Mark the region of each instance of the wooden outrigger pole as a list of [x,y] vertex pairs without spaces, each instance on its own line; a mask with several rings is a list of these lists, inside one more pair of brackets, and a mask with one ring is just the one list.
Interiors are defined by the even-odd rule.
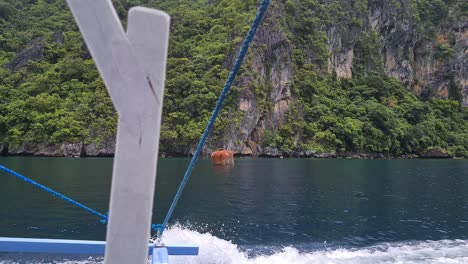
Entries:
[[105,264],[147,263],[147,244],[149,240],[156,174],[163,94],[169,30],[169,16],[163,12],[141,7],[132,8],[129,12],[127,34],[124,30],[110,0],[67,0],[71,10],[106,86],[119,116],[109,212],[109,220],[107,230]]

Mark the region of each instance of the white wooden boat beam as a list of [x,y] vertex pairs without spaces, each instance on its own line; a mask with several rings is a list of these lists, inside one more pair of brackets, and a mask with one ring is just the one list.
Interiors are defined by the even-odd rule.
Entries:
[[129,13],[128,32],[125,33],[110,0],[67,0],[92,56],[103,79],[119,116],[109,211],[109,219],[107,229],[105,263],[110,264],[147,263],[147,255],[154,195],[159,138],[169,29],[169,16],[163,12],[141,7],[132,8]]

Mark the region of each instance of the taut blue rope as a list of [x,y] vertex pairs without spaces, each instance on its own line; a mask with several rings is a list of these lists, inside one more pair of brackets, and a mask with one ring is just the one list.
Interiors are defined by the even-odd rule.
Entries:
[[105,224],[107,221],[107,215],[98,212],[78,202],[77,202],[70,198],[51,189],[39,183],[20,174],[2,165],[0,165],[0,170],[1,170],[26,182],[53,195],[74,205],[79,207],[84,210],[98,216],[103,219],[100,221]]
[[[242,45],[237,58],[224,86],[221,94],[219,98],[208,123],[200,139],[199,143],[195,152],[185,173],[184,177],[165,218],[162,224],[152,224],[151,227],[157,234],[159,238],[163,233],[179,199],[186,184],[208,136],[209,132],[214,124],[220,110],[233,82],[235,77],[241,66],[244,58],[259,26],[263,19],[270,4],[270,0],[262,0],[259,8],[258,8],[256,16]],[[4,166],[0,165],[0,170],[1,170],[49,193],[86,211],[102,218],[101,222],[105,224],[108,218],[107,215],[98,212],[80,203],[41,184],[18,173]]]
[[239,52],[238,56],[225,84],[221,94],[213,111],[209,121],[200,139],[199,143],[186,171],[178,190],[162,224],[152,225],[152,228],[157,232],[159,237],[161,237],[171,217],[177,203],[181,196],[183,190],[190,176],[196,162],[199,156],[211,129],[214,124],[220,110],[227,94],[228,93],[236,75],[240,68],[244,58],[259,26],[263,19],[270,4],[270,0],[262,0],[262,1],[257,11],[256,16],[246,37]]

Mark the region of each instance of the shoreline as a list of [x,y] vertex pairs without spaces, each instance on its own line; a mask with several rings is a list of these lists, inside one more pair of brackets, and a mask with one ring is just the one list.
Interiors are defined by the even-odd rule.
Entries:
[[[302,158],[325,159],[468,159],[468,156],[457,156],[450,154],[447,150],[436,147],[417,154],[416,153],[404,154],[396,156],[389,154],[374,152],[353,152],[349,151],[337,152],[321,152],[309,150],[291,151],[280,151],[276,148],[266,147],[255,152],[238,150],[233,153],[236,158],[248,157],[253,158]],[[28,157],[71,157],[75,158],[98,157],[114,157],[115,144],[112,140],[99,145],[94,143],[85,144],[81,142],[77,143],[64,142],[59,144],[35,143],[25,143],[20,146],[10,146],[7,144],[0,144],[0,156],[5,157],[10,156],[15,157],[19,156]],[[157,156],[164,158],[192,157],[193,151],[167,151],[161,150]],[[200,157],[209,157],[214,150],[206,146]]]
[[[255,156],[253,155],[240,154],[238,153],[233,155],[237,159],[249,158],[258,159],[338,159],[361,160],[425,160],[429,159],[446,160],[468,160],[468,157],[438,156],[420,156],[415,154],[398,156],[387,156],[371,155],[363,154],[365,155],[356,154],[350,155],[326,153],[319,153],[316,155],[309,156],[291,155],[278,155],[280,156],[264,155],[264,154]],[[102,155],[94,155],[76,156],[35,154],[27,153],[19,153],[17,154],[0,154],[0,157],[19,157],[32,158],[36,157],[45,158],[77,158],[75,159],[84,158],[113,158],[114,154]],[[190,158],[194,155],[190,154],[175,153],[169,154],[163,153],[159,153],[158,158]],[[210,155],[202,154],[200,158],[210,158]]]

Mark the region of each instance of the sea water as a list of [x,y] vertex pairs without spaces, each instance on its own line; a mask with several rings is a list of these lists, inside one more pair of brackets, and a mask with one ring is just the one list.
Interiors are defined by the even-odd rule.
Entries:
[[[170,256],[170,263],[205,264],[237,264],[269,264],[292,263],[302,264],[311,263],[328,263],[333,264],[348,263],[352,264],[397,263],[407,264],[418,263],[468,263],[468,240],[411,241],[404,242],[380,243],[372,246],[357,248],[329,248],[325,245],[319,246],[315,244],[310,245],[312,249],[308,251],[299,250],[292,245],[277,249],[273,253],[251,256],[232,242],[218,238],[209,233],[201,233],[176,226],[167,231],[165,238],[166,243],[179,243],[198,244],[200,248],[198,256]],[[5,254],[0,256],[0,263],[9,264],[22,264],[45,263],[82,264],[87,263],[92,264],[103,263],[103,257],[80,257],[25,254]]]
[[[165,232],[164,242],[197,244],[200,248],[199,256],[171,257],[171,263],[433,263],[468,263],[468,162],[464,160],[322,160],[300,159],[237,159],[234,168],[212,167],[208,159],[200,161],[175,212],[170,229]],[[0,236],[105,240],[105,228],[96,218],[18,180],[0,173]],[[0,158],[0,163],[18,171],[101,212],[107,211],[112,165],[112,159]],[[162,220],[183,174],[188,159],[160,159],[159,163],[153,223],[158,223]],[[81,257],[0,253],[0,263],[102,263],[102,258],[85,256]]]

